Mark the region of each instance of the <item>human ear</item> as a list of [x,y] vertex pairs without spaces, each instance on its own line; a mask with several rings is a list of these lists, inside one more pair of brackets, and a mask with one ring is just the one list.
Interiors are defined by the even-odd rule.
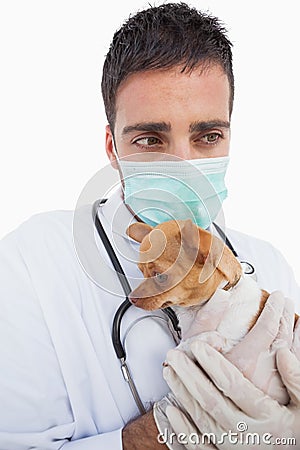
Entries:
[[106,125],[105,132],[105,143],[106,153],[108,157],[113,168],[119,170],[118,166],[115,153],[114,144],[113,134],[111,130],[110,125]]

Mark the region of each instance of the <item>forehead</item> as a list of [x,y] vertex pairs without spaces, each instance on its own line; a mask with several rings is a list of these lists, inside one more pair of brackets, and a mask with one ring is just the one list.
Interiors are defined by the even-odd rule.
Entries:
[[137,123],[142,120],[166,120],[167,115],[172,122],[172,117],[183,111],[185,115],[197,115],[195,120],[199,120],[199,114],[212,117],[221,116],[228,120],[229,116],[230,86],[227,76],[219,65],[214,65],[205,69],[196,68],[190,73],[182,72],[180,67],[142,72],[130,75],[119,87],[116,98],[116,121],[120,124]]

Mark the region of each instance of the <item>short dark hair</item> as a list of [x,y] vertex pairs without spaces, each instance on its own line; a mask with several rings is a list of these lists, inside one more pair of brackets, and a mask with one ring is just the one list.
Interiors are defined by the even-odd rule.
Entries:
[[184,3],[167,3],[156,7],[151,7],[141,11],[130,17],[114,35],[104,63],[101,87],[107,118],[113,132],[115,123],[117,90],[122,82],[130,75],[134,73],[158,69],[166,69],[182,65],[182,72],[188,72],[201,65],[218,64],[224,71],[228,78],[230,89],[230,114],[233,106],[234,88],[234,80],[232,68],[232,45],[226,35],[227,31],[219,19],[201,11]]

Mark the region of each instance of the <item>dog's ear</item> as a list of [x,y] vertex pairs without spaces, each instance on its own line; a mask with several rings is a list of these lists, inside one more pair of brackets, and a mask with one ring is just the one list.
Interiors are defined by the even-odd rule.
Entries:
[[210,250],[212,237],[210,233],[202,229],[193,223],[191,219],[189,219],[180,222],[181,230],[182,242],[184,247],[190,254],[192,257],[193,252],[197,252],[195,258],[200,264],[204,264],[208,256]]
[[209,271],[213,271],[217,268],[224,276],[230,284],[235,284],[238,280],[242,274],[242,269],[240,264],[232,252],[222,240],[215,236],[213,236],[211,243],[211,247],[209,253],[207,261],[207,270],[206,277]]
[[145,236],[149,234],[152,231],[153,227],[145,223],[139,222],[137,222],[132,224],[128,227],[126,231],[127,235],[136,241],[140,243],[141,243]]
[[240,278],[242,274],[242,268],[239,262],[230,249],[222,242],[223,251],[222,251],[220,256],[218,256],[216,261],[217,267],[223,274],[230,284],[235,284]]
[[240,264],[229,248],[225,244],[222,240],[196,225],[190,220],[180,222],[181,228],[182,240],[185,250],[189,252],[192,255],[195,251],[199,252],[192,257],[204,266],[200,273],[199,282],[203,283],[211,277],[216,269],[220,271],[230,284],[234,284],[240,277],[242,273],[242,269]]
[[194,251],[198,252],[195,258],[200,264],[203,264],[203,269],[201,272],[199,280],[201,283],[206,281],[213,273],[217,269],[223,274],[230,284],[233,284],[241,277],[242,271],[240,264],[231,251],[222,240],[194,224],[189,218],[188,220],[180,222],[182,237],[182,241],[185,249],[190,253]]

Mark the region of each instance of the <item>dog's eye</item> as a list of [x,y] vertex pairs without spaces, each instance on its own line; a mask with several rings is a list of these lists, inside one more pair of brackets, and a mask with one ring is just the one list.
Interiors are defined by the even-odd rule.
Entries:
[[160,283],[163,283],[167,281],[168,277],[168,275],[164,273],[154,272],[153,276],[156,278],[154,279]]

